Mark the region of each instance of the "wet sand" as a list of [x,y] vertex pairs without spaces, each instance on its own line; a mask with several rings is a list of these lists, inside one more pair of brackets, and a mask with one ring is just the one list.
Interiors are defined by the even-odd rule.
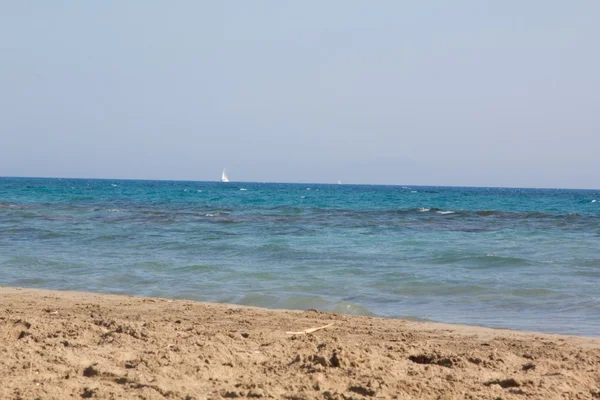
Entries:
[[[274,310],[163,299],[0,287],[0,399],[53,399],[76,398],[109,399],[211,399],[234,398],[321,399],[593,399],[600,398],[600,339],[594,338],[529,333],[464,326],[367,317],[347,316],[309,310],[303,312]],[[287,332],[331,325],[308,334]]]

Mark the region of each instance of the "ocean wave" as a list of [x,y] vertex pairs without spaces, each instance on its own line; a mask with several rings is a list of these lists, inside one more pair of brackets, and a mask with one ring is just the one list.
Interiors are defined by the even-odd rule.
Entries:
[[575,297],[575,296],[562,293],[558,291],[544,288],[519,288],[506,291],[505,294],[520,297],[524,297],[543,298],[547,299],[552,298],[556,298]]
[[479,216],[492,216],[497,214],[497,212],[496,211],[488,210],[482,210],[480,211],[475,211],[475,214]]
[[[367,228],[372,232],[383,229],[431,229],[447,231],[478,232],[496,231],[513,227],[515,223],[525,222],[532,229],[570,229],[578,230],[593,227],[600,222],[600,216],[592,216],[576,213],[557,215],[537,212],[523,213],[488,210],[468,211],[470,210],[442,209],[434,207],[425,207],[384,210],[360,210],[293,207],[262,208],[250,213],[246,212],[229,215],[223,219],[224,213],[212,211],[204,213],[201,217],[212,218],[214,223],[224,224],[239,223],[260,225],[259,229],[268,228],[270,233],[276,233],[279,226],[302,227],[303,230],[314,232],[313,228],[323,227],[360,229]],[[183,221],[195,214],[186,214],[176,217]],[[287,233],[293,232],[286,229]]]
[[240,298],[234,301],[235,303],[248,306],[261,307],[273,307],[279,302],[279,297],[274,295],[263,293],[249,293],[244,295]]
[[[267,208],[262,211],[262,216],[287,214],[294,215],[310,215],[315,217],[328,216],[334,217],[341,216],[348,218],[356,217],[360,218],[373,216],[377,217],[392,216],[399,216],[425,214],[431,212],[441,215],[445,215],[454,214],[469,218],[478,217],[489,217],[497,219],[558,219],[569,217],[595,218],[600,220],[600,216],[590,215],[585,215],[575,212],[570,212],[562,214],[554,214],[536,211],[528,212],[505,211],[499,210],[479,210],[457,209],[445,209],[433,206],[424,206],[413,208],[383,209],[381,210],[358,210],[339,208],[320,208],[294,207],[287,206],[281,207]],[[272,214],[268,211],[279,211]]]
[[64,215],[50,214],[52,215],[47,215],[41,216],[41,219],[43,219],[47,221],[72,221],[76,219],[76,218],[70,215]]
[[34,287],[43,287],[48,284],[46,279],[38,278],[22,278],[24,279],[19,279],[14,281],[13,283],[17,286]]
[[46,229],[42,229],[31,227],[11,227],[7,229],[0,229],[0,234],[8,234],[11,240],[18,241],[38,240],[51,239],[62,238],[71,236],[67,232],[63,232]]
[[6,202],[0,202],[0,209],[19,210],[32,209],[37,207],[37,205],[33,204],[14,203]]
[[132,264],[132,267],[137,268],[141,268],[160,269],[164,269],[166,270],[172,267],[171,264],[165,262],[153,261],[139,261]]
[[57,232],[46,232],[40,235],[41,240],[42,239],[55,239],[59,238],[68,237],[69,235],[65,233]]
[[360,305],[346,302],[341,303],[337,304],[331,309],[331,312],[340,314],[349,315],[372,316],[376,316],[369,309]]
[[403,286],[397,287],[391,291],[393,294],[403,296],[427,297],[434,296],[448,296],[453,295],[470,296],[487,293],[491,290],[486,287],[478,285],[458,284],[449,284],[434,282],[428,282],[416,281]]
[[231,215],[230,213],[222,211],[217,211],[219,212],[212,212],[204,214],[204,217],[223,217]]
[[194,273],[203,272],[215,272],[222,271],[221,267],[214,265],[194,264],[192,265],[188,265],[181,267],[178,268],[178,271],[183,272],[196,272]]
[[120,234],[106,234],[108,235],[103,235],[97,236],[92,239],[94,241],[110,241],[121,240],[126,239],[131,237],[130,235]]
[[471,269],[492,269],[500,267],[521,267],[533,265],[531,261],[525,258],[515,257],[507,257],[490,254],[478,256],[465,256],[458,254],[450,254],[439,257],[435,257],[430,260],[431,263],[437,265],[459,265]]

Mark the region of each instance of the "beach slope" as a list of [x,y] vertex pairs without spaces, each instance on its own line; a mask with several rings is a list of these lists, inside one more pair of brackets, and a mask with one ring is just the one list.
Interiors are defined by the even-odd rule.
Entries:
[[[600,399],[600,339],[531,333],[389,319],[338,315],[310,310],[302,312],[272,310],[164,299],[12,288],[0,288],[0,399],[124,398],[171,399],[269,398],[300,399],[361,399],[365,398],[432,399]],[[309,334],[288,334],[322,326],[328,326]]]

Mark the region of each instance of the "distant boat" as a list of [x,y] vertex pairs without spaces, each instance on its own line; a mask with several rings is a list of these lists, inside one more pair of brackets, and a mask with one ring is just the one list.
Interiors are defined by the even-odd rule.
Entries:
[[337,184],[338,182],[338,184],[342,184],[341,180],[338,180]]
[[223,169],[221,178],[221,182],[229,182],[229,179],[226,173],[225,169]]

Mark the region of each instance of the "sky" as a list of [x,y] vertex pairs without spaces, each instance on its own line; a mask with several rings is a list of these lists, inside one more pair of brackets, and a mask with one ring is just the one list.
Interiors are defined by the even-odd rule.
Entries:
[[231,181],[342,183],[417,185],[600,188],[600,1],[591,0],[428,1],[424,2],[336,0],[320,1],[118,1],[0,1],[0,176],[68,177],[213,181],[226,168]]

